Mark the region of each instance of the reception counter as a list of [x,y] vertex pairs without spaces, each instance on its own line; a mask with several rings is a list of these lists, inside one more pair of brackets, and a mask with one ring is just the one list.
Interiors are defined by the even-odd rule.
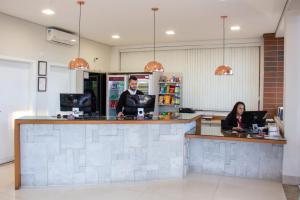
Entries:
[[189,171],[221,175],[257,178],[281,181],[282,172],[283,146],[287,141],[283,138],[273,138],[263,139],[226,137],[221,133],[220,120],[205,122],[199,114],[182,114],[172,119],[160,119],[156,117],[150,120],[118,120],[112,117],[103,117],[95,119],[75,120],[59,119],[52,117],[23,117],[15,121],[15,188],[18,189],[22,186],[48,186],[71,185],[97,184],[126,181],[130,182],[162,179],[183,178]]
[[81,185],[86,184],[95,184],[125,181],[135,181],[160,179],[181,178],[186,174],[188,167],[184,145],[185,143],[185,133],[194,128],[200,131],[201,117],[196,114],[182,114],[173,119],[160,119],[155,117],[150,120],[118,120],[113,117],[104,117],[92,119],[76,120],[58,119],[54,117],[23,117],[15,121],[15,188],[18,189],[22,186]]
[[250,178],[256,178],[277,181],[282,181],[283,146],[288,142],[282,137],[273,138],[267,137],[263,139],[252,138],[249,136],[244,138],[240,137],[230,137],[224,136],[221,130],[221,124],[219,120],[206,121],[202,120],[201,130],[201,134],[194,134],[198,132],[194,130],[189,131],[186,135],[186,146],[188,149],[187,159],[190,172],[195,172],[228,176],[234,176]]

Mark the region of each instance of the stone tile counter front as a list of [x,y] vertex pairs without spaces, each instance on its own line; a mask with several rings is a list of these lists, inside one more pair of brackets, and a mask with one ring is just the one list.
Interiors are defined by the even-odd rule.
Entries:
[[91,185],[116,182],[129,182],[153,180],[183,178],[189,172],[196,172],[219,175],[266,179],[270,180],[281,181],[282,175],[283,146],[287,141],[283,138],[263,139],[228,137],[222,136],[220,123],[209,123],[201,120],[201,116],[196,114],[182,114],[175,119],[163,120],[156,118],[149,120],[117,120],[109,117],[90,120],[70,120],[47,117],[27,117],[15,120],[15,188],[18,189],[22,186],[56,186]]
[[282,181],[283,148],[287,141],[283,138],[265,139],[244,138],[232,137],[224,137],[221,131],[221,127],[220,123],[204,123],[204,120],[201,127],[201,135],[189,134],[186,135],[186,146],[188,149],[187,159],[190,172],[194,172],[227,176],[233,176],[263,179],[277,181]]
[[112,120],[68,120],[52,118],[32,117],[27,117],[16,120],[15,131],[16,177],[15,186],[17,190],[22,186],[41,186],[95,184],[126,181],[134,181],[179,178],[183,178],[187,170],[186,150],[185,146],[185,133],[196,126],[196,120],[201,120],[200,116],[190,114],[173,120],[143,120],[139,121],[131,120],[120,121]]

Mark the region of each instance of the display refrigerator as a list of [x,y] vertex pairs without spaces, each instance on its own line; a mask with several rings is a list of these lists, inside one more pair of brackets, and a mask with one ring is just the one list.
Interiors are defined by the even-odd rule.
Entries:
[[153,75],[151,74],[145,73],[147,74],[129,74],[129,78],[131,76],[133,76],[137,77],[138,81],[137,79],[137,86],[138,90],[142,91],[145,95],[149,95],[151,93],[151,89],[150,84],[151,86],[151,80]]
[[108,74],[107,77],[107,115],[110,116],[115,116],[116,114],[116,107],[121,94],[122,94],[122,92],[126,90],[128,86],[128,76],[123,74]]
[[92,107],[93,113],[97,115],[104,116],[106,115],[106,73],[98,73],[88,72],[84,72],[83,76],[84,76],[83,88],[83,92],[86,93],[91,93],[92,95]]
[[154,114],[158,114],[158,102],[159,86],[159,82],[161,74],[161,72],[155,72],[151,73],[145,72],[132,72],[130,73],[108,73],[107,76],[107,112],[109,116],[115,116],[116,114],[116,107],[120,96],[122,92],[128,89],[128,81],[130,76],[136,76],[138,80],[137,82],[138,90],[140,90],[146,95],[156,95],[155,108]]

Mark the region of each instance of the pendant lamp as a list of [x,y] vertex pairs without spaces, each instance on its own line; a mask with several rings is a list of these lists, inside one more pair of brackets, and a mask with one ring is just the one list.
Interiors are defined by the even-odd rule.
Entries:
[[231,75],[233,74],[232,69],[230,66],[226,65],[225,64],[225,21],[227,17],[228,16],[221,16],[221,18],[223,21],[223,64],[217,67],[215,71],[215,75]]
[[84,6],[85,1],[83,0],[78,0],[77,3],[78,3],[80,7],[79,18],[79,29],[78,33],[79,33],[78,39],[79,43],[78,50],[78,57],[73,59],[69,62],[69,67],[70,69],[79,70],[85,70],[89,69],[89,65],[87,61],[84,59],[80,57],[81,33],[81,8],[83,4]]
[[154,41],[153,39],[154,47],[154,57],[153,61],[151,61],[144,67],[144,71],[147,72],[152,72],[156,71],[163,72],[164,70],[164,69],[161,63],[157,62],[156,59],[156,11],[160,10],[157,8],[152,8],[152,10],[154,14]]

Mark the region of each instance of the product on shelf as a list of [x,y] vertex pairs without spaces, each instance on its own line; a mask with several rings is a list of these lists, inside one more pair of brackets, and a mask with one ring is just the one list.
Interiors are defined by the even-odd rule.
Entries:
[[180,98],[178,97],[175,98],[175,103],[173,104],[180,105]]
[[168,93],[172,93],[171,94],[175,93],[175,87],[176,86],[172,85],[168,87],[170,88],[169,89]]
[[169,105],[171,104],[171,96],[170,95],[166,95],[164,99],[164,104]]
[[180,86],[177,84],[175,88],[175,91],[173,92],[178,93],[180,92]]
[[117,105],[118,101],[110,101],[110,103],[109,107],[113,109],[115,109]]
[[164,96],[159,96],[159,104],[162,105],[164,104]]
[[160,82],[167,82],[167,76],[161,76],[160,78]]
[[172,96],[171,103],[171,105],[177,104],[175,102],[175,96]]
[[176,118],[180,116],[180,113],[178,112],[162,112],[160,113],[159,114],[159,119],[168,120],[169,119]]
[[170,85],[167,85],[166,92],[167,93],[169,93],[170,89]]
[[161,76],[160,78],[160,82],[163,83],[177,83],[181,81],[180,79],[181,79],[180,77],[175,75],[174,73],[172,76]]
[[163,86],[163,92],[161,93],[167,93],[167,87],[165,86]]

